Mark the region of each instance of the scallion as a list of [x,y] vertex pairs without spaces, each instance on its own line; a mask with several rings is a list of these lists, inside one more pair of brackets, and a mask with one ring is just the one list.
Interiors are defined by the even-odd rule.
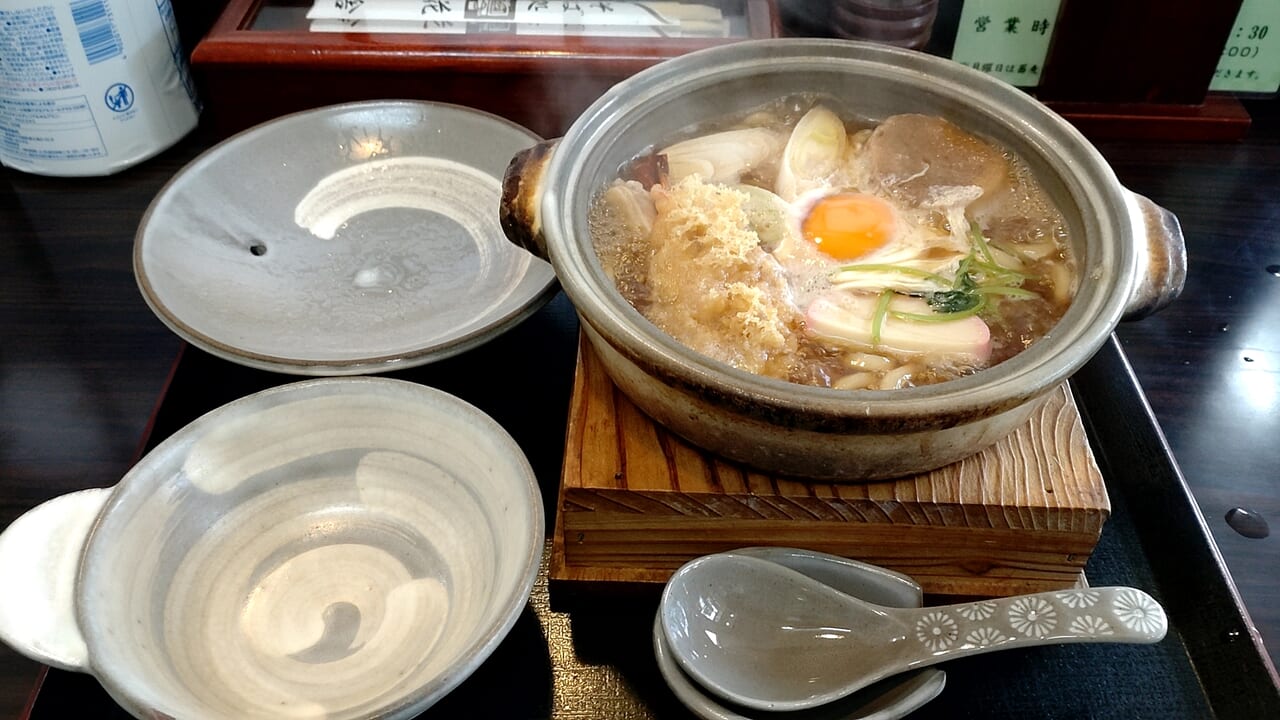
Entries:
[[873,346],[879,345],[884,321],[889,311],[889,306],[894,294],[892,290],[886,289],[879,294],[872,320],[871,331],[871,342]]
[[983,295],[998,295],[1026,299],[1040,297],[1037,293],[1016,287],[1002,286],[980,286],[974,291]]
[[857,264],[838,267],[836,272],[872,272],[895,273],[928,280],[944,286],[951,284],[950,280],[938,274],[916,268],[886,264]]

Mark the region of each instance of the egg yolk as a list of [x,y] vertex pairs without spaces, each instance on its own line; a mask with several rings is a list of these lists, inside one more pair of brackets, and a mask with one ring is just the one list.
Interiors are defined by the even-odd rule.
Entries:
[[885,201],[869,195],[854,193],[840,193],[823,197],[812,208],[802,223],[802,234],[823,253],[837,260],[856,260],[886,245],[893,236],[896,222],[892,206]]

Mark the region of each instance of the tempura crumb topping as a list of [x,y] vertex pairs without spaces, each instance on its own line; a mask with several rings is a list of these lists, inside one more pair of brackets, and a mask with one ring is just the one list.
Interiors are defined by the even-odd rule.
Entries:
[[797,309],[790,301],[790,293],[783,271],[774,258],[763,250],[744,209],[747,197],[741,191],[706,183],[694,174],[669,188],[655,185],[651,193],[658,213],[650,239],[654,247],[648,274],[654,301],[648,314],[652,321],[679,341],[702,353],[749,372],[787,378],[797,343],[795,329],[802,320]]

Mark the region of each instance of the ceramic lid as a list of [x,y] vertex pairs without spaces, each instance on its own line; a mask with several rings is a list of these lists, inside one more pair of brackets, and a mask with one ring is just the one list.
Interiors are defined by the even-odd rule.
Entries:
[[161,190],[144,217],[135,241],[134,268],[143,297],[160,319],[182,338],[215,355],[249,366],[302,375],[338,375],[380,372],[439,360],[477,346],[518,323],[545,303],[558,288],[550,265],[506,241],[497,218],[502,175],[512,155],[540,140],[534,133],[498,117],[459,106],[415,101],[377,101],[333,106],[282,117],[233,136],[192,161]]

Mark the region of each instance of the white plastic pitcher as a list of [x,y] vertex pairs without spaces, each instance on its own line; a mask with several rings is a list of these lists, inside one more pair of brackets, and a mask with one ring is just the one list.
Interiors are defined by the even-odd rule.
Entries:
[[170,0],[0,0],[0,163],[30,173],[61,176],[109,175],[142,161],[171,146],[197,125],[199,106],[183,52]]

